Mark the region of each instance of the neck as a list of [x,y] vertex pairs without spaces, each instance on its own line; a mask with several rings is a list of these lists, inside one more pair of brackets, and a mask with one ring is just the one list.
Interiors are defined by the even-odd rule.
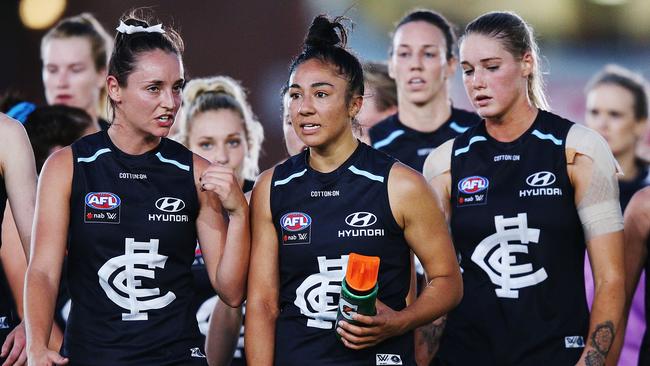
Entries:
[[88,129],[87,128],[88,134],[99,132],[101,129],[99,122],[98,110],[97,106],[92,106],[84,111],[90,116],[92,121],[91,126],[90,125]]
[[152,150],[160,144],[161,138],[153,135],[146,135],[141,132],[134,129],[130,124],[125,122],[116,116],[111,126],[108,131],[109,136],[114,145],[124,152],[131,155],[139,155]]
[[424,104],[416,104],[409,102],[398,96],[398,109],[400,122],[408,127],[421,132],[431,132],[435,131],[447,121],[451,115],[451,103],[446,90],[441,90],[435,98]]
[[487,131],[495,140],[502,142],[510,142],[515,140],[531,127],[539,110],[526,100],[524,101],[515,101],[510,109],[502,115],[497,117],[485,118]]
[[312,168],[320,172],[327,173],[335,170],[339,167],[350,157],[357,147],[359,143],[353,135],[351,130],[348,130],[340,140],[326,146],[314,147],[310,147],[309,150],[310,155],[309,164]]
[[624,174],[623,176],[619,176],[619,180],[624,181],[631,181],[635,179],[639,173],[639,170],[636,163],[636,156],[633,148],[630,151],[626,151],[615,155],[615,157],[621,167]]

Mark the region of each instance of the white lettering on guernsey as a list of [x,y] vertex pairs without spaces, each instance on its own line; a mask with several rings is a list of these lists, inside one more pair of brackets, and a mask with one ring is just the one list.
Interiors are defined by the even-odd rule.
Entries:
[[189,222],[189,218],[188,215],[174,214],[149,214],[148,217],[148,221],[171,222]]
[[[528,254],[528,245],[532,243],[538,243],[540,233],[539,229],[528,228],[527,213],[520,213],[515,217],[505,218],[500,215],[494,217],[496,232],[481,241],[470,258],[486,272],[493,283],[498,286],[495,290],[497,297],[504,298],[519,298],[519,289],[538,284],[545,280],[548,276],[544,268],[534,271],[531,263],[516,265],[516,253],[523,253]],[[518,241],[522,244],[510,244],[511,241]]]
[[345,237],[369,237],[384,236],[384,229],[353,229],[349,230],[338,230],[338,238]]
[[562,196],[562,192],[561,188],[535,188],[533,189],[525,189],[519,191],[519,197],[523,197],[544,196]]
[[[168,257],[158,254],[159,239],[151,239],[146,242],[137,242],[132,238],[125,238],[125,254],[109,259],[98,271],[99,282],[109,299],[119,306],[130,312],[122,314],[122,321],[139,321],[148,320],[148,314],[142,311],[164,308],[176,299],[176,295],[171,291],[160,297],[160,288],[142,288],[142,281],[135,278],[144,278],[155,279],[155,268],[164,268]],[[145,265],[147,268],[140,267]],[[146,298],[148,300],[140,300]]]
[[134,179],[138,180],[143,179],[141,180],[147,179],[147,175],[145,174],[138,174],[122,172],[123,173],[119,173],[119,178],[124,179]]
[[341,289],[341,283],[344,276],[348,260],[348,255],[342,255],[340,258],[328,259],[324,256],[317,256],[319,272],[311,275],[306,278],[296,290],[296,298],[293,303],[300,309],[300,313],[308,317],[307,326],[322,329],[332,329],[336,319],[338,304],[338,299]]
[[340,196],[340,192],[337,190],[333,190],[331,191],[311,191],[311,197],[336,197]]
[[494,162],[503,161],[519,161],[520,159],[520,155],[509,155],[503,154],[505,155],[498,155],[494,156]]

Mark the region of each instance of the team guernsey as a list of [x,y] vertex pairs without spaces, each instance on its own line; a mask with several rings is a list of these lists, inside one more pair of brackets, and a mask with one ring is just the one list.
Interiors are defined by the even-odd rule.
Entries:
[[70,365],[206,365],[195,316],[191,304],[193,289],[191,267],[194,260],[197,236],[195,224],[199,206],[193,175],[192,153],[177,142],[165,139],[153,150],[141,155],[128,155],[114,146],[105,130],[81,139],[72,145],[74,168],[70,206],[70,224],[68,243],[68,284],[72,303],[61,353],[70,359]]
[[451,229],[464,279],[464,296],[459,306],[450,313],[437,357],[436,365],[575,365],[583,351],[588,330],[589,315],[585,296],[583,272],[585,247],[583,231],[574,203],[574,190],[568,176],[565,146],[567,134],[573,123],[541,109],[530,129],[513,142],[501,143],[490,137],[483,122],[455,139],[451,155]]
[[303,151],[275,168],[271,185],[271,211],[279,242],[280,292],[280,313],[276,323],[275,364],[284,366],[299,365],[414,365],[412,332],[389,339],[372,348],[361,350],[349,350],[337,339],[334,325],[338,307],[342,280],[346,269],[348,257],[351,252],[380,257],[379,288],[378,298],[392,309],[399,311],[405,307],[405,298],[409,289],[409,249],[402,230],[394,219],[390,207],[387,188],[389,172],[396,160],[360,142],[353,154],[337,169],[328,173],[315,172],[308,164],[309,150]]
[[373,147],[394,157],[403,163],[421,172],[425,161],[431,151],[446,141],[451,139],[466,131],[480,121],[480,117],[474,113],[459,109],[453,108],[450,118],[434,132],[421,132],[405,126],[400,120],[398,113],[390,116],[371,128],[369,134]]

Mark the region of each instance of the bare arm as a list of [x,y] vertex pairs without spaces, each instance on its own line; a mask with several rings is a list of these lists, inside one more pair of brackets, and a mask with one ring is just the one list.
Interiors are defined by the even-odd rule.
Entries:
[[207,359],[209,365],[230,365],[239,339],[242,322],[242,307],[232,308],[219,299],[215,305],[210,319],[208,332],[206,338],[206,343],[205,347]]
[[1,115],[0,120],[0,130],[3,136],[3,147],[0,158],[3,178],[5,183],[9,201],[25,254],[28,258],[35,203],[37,178],[34,157],[26,132],[20,123]]
[[[249,261],[250,245],[249,208],[243,193],[231,169],[215,165],[210,165],[206,160],[194,155],[195,179],[201,208],[197,219],[197,230],[202,253],[211,282],[221,300],[230,306],[237,307],[243,302],[246,291],[247,270]],[[229,222],[226,226],[222,212],[222,208],[226,211],[229,217]]]
[[245,323],[245,349],[247,362],[252,365],[272,366],[274,358],[275,325],[279,312],[279,258],[277,234],[273,225],[270,206],[270,189],[272,174],[272,169],[261,175],[253,191],[251,200],[252,246],[249,276],[247,308]]
[[388,181],[388,190],[393,214],[399,224],[403,227],[406,240],[421,262],[427,276],[428,283],[416,301],[401,311],[393,311],[384,305],[378,305],[378,315],[373,317],[356,314],[353,319],[360,322],[365,326],[355,326],[345,322],[340,322],[341,334],[347,347],[355,349],[370,347],[386,339],[406,332],[428,323],[450,311],[462,299],[462,281],[459,268],[444,217],[438,206],[435,195],[421,175],[400,164],[396,164],[391,170]]
[[49,351],[47,347],[52,326],[55,301],[57,295],[63,261],[65,255],[69,221],[69,204],[71,192],[72,170],[72,153],[69,146],[53,154],[44,165],[39,182],[31,255],[26,277],[25,296],[25,309],[29,364],[63,364],[67,363],[67,359],[62,358],[57,352]]
[[[619,329],[623,315],[625,297],[624,280],[624,239],[622,231],[614,231],[595,236],[588,240],[587,249],[593,272],[595,289],[594,301],[591,313],[588,337],[582,356],[578,364],[587,366],[604,365],[613,343],[615,335]],[[579,206],[582,201],[588,194],[595,167],[591,158],[577,153],[573,162],[569,167],[568,172],[575,190],[576,205]]]

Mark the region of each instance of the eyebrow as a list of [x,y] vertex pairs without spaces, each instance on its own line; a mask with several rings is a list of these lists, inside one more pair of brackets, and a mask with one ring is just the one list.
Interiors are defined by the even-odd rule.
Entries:
[[[492,61],[502,60],[502,58],[498,57],[489,57],[491,58],[486,58],[479,60],[479,63],[484,63]],[[467,65],[471,66],[471,65],[468,61],[464,60],[463,60],[459,63],[462,65]]]
[[[310,86],[313,88],[317,87],[326,86],[334,87],[334,85],[330,83],[326,82],[315,82],[317,83],[312,83]],[[295,84],[295,83],[290,85],[290,88],[296,88],[300,89],[302,88],[299,84]]]
[[[427,44],[419,45],[420,48],[427,47],[438,47],[438,45],[434,43],[430,44]],[[408,48],[412,48],[413,47],[412,45],[404,44],[400,44],[396,46],[398,47],[396,48],[404,47]]]

